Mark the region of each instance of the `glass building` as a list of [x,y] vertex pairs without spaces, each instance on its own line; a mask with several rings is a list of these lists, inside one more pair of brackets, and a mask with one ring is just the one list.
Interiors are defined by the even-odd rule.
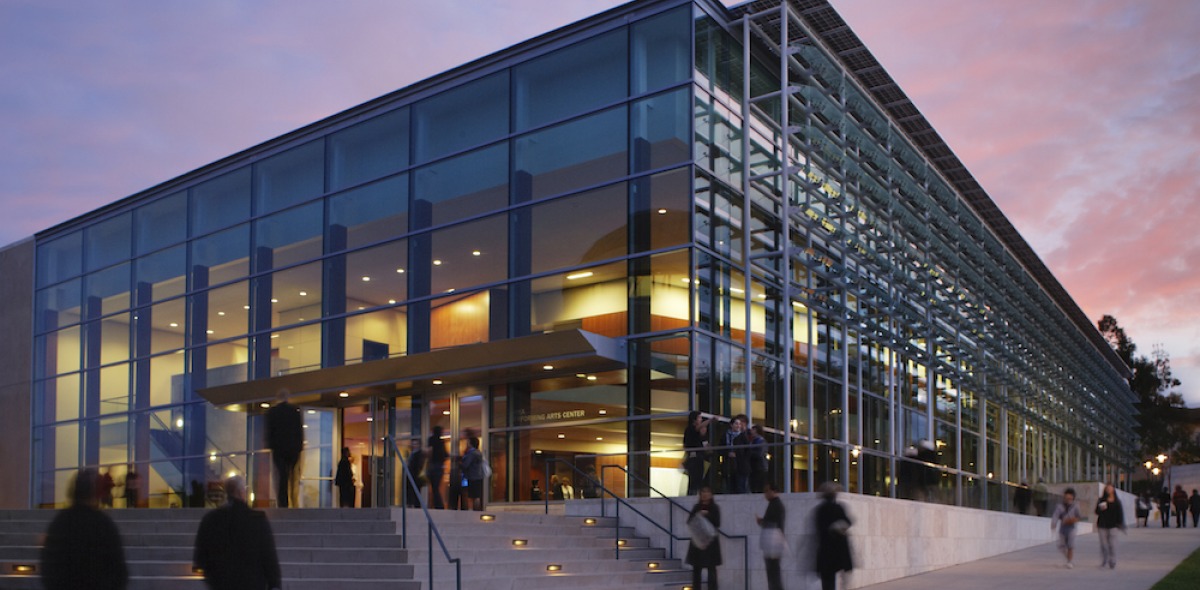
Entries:
[[1005,486],[1042,477],[1052,482],[1127,478],[1133,464],[1133,402],[1125,368],[1063,288],[834,10],[824,0],[759,0],[728,9],[714,0],[637,0],[338,114],[39,233],[32,239],[30,326],[30,414],[5,417],[29,425],[29,506],[64,505],[68,479],[79,466],[95,466],[115,477],[119,507],[127,471],[137,471],[135,502],[152,507],[202,504],[208,486],[231,473],[247,474],[258,505],[274,504],[262,412],[284,388],[305,411],[302,506],[333,505],[332,477],[341,446],[350,447],[363,474],[362,506],[395,502],[390,436],[404,453],[435,426],[480,432],[494,472],[489,492],[492,502],[540,500],[555,477],[587,496],[584,473],[597,473],[609,487],[634,496],[648,491],[605,465],[619,465],[666,493],[683,493],[682,433],[689,410],[725,417],[743,413],[768,432],[771,477],[793,492],[835,479],[855,493],[903,497],[904,450],[924,440],[936,448],[936,501],[997,509],[1007,506]]

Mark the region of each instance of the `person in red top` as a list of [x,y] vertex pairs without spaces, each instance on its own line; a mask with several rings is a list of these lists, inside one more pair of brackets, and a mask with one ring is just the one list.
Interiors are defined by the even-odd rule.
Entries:
[[1188,507],[1188,496],[1181,485],[1176,485],[1174,493],[1172,495],[1172,503],[1174,507],[1176,515],[1176,528],[1186,528],[1186,514]]

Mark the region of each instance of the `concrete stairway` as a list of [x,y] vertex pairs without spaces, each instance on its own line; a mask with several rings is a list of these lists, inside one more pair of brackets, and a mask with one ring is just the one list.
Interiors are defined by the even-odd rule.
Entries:
[[[412,580],[413,567],[409,565],[389,510],[339,510],[335,509],[287,510],[266,510],[274,532],[286,590],[309,590],[340,588],[351,590],[420,590],[421,584]],[[190,569],[195,534],[204,510],[114,510],[109,512],[120,529],[131,576],[130,590],[204,590],[204,583]],[[38,564],[42,536],[54,515],[54,511],[0,511],[0,588],[16,590],[42,588],[37,575],[21,575],[14,572],[14,564]]]
[[[505,511],[503,506],[483,513],[472,512],[438,511],[432,513],[450,555],[462,559],[462,588],[473,590],[522,590],[528,588],[560,588],[617,590],[682,588],[690,583],[690,571],[682,570],[681,559],[668,559],[664,549],[650,546],[648,539],[636,536],[632,528],[616,526],[615,519],[574,517]],[[415,569],[414,578],[423,582],[429,579],[429,540],[424,518],[409,513],[409,562]],[[455,573],[435,539],[432,546],[434,588],[454,588]],[[493,516],[492,520],[481,520],[481,513]],[[551,565],[561,566],[557,571],[548,571]],[[524,541],[524,545],[513,545],[516,540]],[[400,520],[398,511],[393,519]]]

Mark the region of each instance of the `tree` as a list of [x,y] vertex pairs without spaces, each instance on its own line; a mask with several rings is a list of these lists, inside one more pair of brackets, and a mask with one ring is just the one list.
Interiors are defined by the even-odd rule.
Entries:
[[1182,394],[1174,390],[1182,384],[1171,372],[1169,354],[1160,347],[1155,347],[1152,357],[1135,356],[1137,348],[1113,316],[1104,315],[1098,323],[1098,328],[1113,349],[1129,367],[1133,375],[1129,382],[1131,388],[1138,398],[1136,405],[1139,412],[1136,431],[1141,440],[1141,457],[1146,458],[1168,451],[1177,463],[1190,463],[1200,461],[1200,447],[1190,435],[1190,430],[1187,420],[1188,416]]

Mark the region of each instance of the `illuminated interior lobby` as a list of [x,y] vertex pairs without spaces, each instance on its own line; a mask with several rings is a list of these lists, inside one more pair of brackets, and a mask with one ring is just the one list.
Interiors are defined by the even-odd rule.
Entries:
[[1071,298],[917,110],[825,0],[757,0],[728,9],[714,0],[636,0],[331,116],[46,230],[5,249],[0,266],[31,270],[4,290],[25,292],[30,305],[2,312],[23,317],[30,335],[8,343],[0,368],[29,367],[20,383],[30,411],[3,418],[27,444],[25,496],[3,499],[13,507],[63,507],[70,477],[83,465],[113,475],[121,508],[128,471],[137,471],[135,503],[150,508],[202,505],[209,486],[232,473],[247,476],[256,506],[275,505],[263,412],[285,388],[306,419],[300,506],[334,506],[333,474],[343,446],[350,448],[362,477],[359,506],[396,504],[394,441],[401,455],[441,425],[455,454],[464,428],[479,433],[492,468],[489,503],[543,500],[552,477],[572,484],[578,497],[596,493],[581,474],[594,473],[616,494],[645,495],[647,486],[603,465],[618,465],[669,496],[686,492],[681,436],[690,410],[717,417],[713,445],[729,416],[743,414],[764,427],[771,448],[770,477],[787,491],[811,491],[823,481],[840,481],[851,493],[906,497],[898,478],[905,449],[927,440],[937,449],[936,502],[1004,510],[1018,482],[1126,481],[1133,469],[1133,401],[1124,367]]

